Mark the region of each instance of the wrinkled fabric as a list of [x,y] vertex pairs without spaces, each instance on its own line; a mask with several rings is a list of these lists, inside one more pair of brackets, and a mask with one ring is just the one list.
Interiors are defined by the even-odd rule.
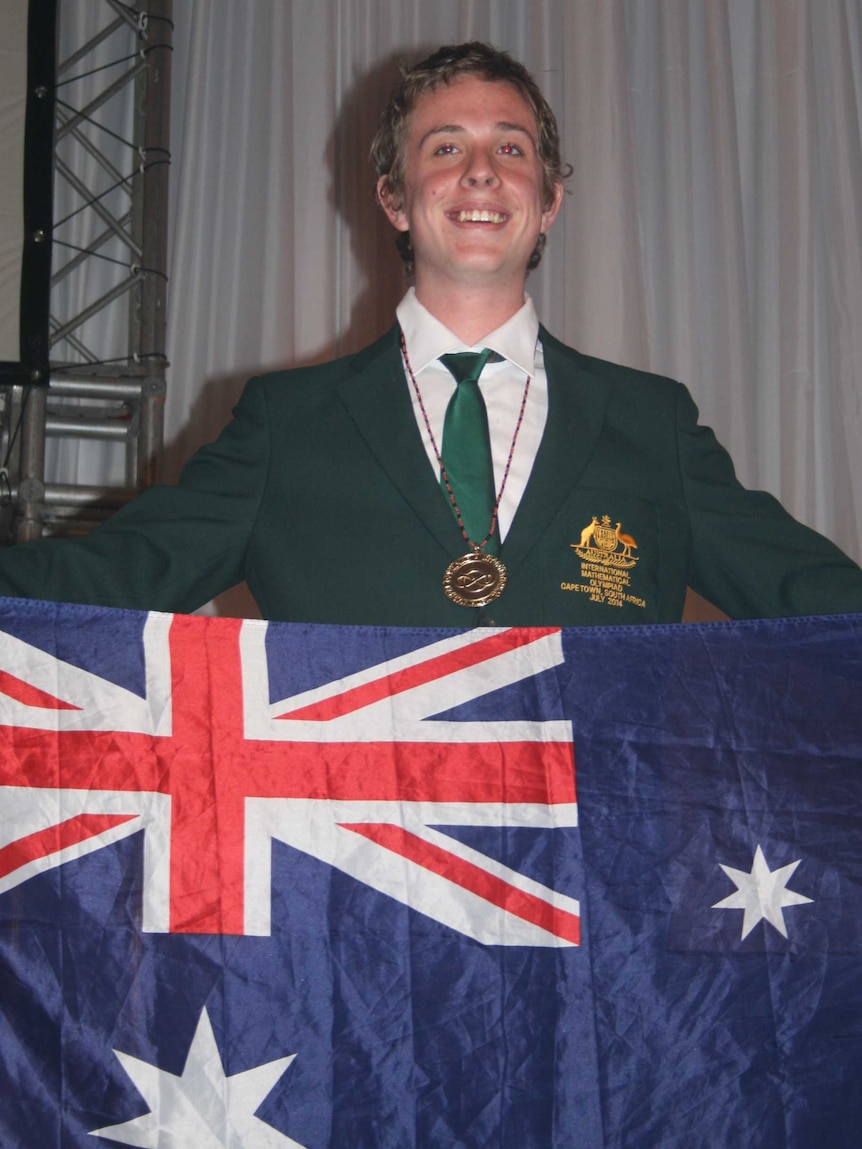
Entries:
[[[0,1143],[24,1149],[123,1144],[422,1149],[462,1146],[608,1149],[637,1146],[851,1147],[857,1136],[862,1040],[862,808],[860,804],[862,625],[859,616],[677,626],[469,632],[270,624],[10,601],[0,605]],[[742,903],[757,871],[762,897]]]

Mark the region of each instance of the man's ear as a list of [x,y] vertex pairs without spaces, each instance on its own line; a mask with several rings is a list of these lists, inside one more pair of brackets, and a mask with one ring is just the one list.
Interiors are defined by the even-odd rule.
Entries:
[[542,224],[541,228],[542,232],[547,232],[550,228],[556,218],[561,206],[564,194],[564,186],[562,180],[556,180],[554,186],[554,191],[551,204],[544,210],[542,218]]
[[376,191],[378,201],[387,217],[394,227],[400,231],[408,231],[409,227],[403,208],[403,198],[398,189],[392,185],[391,177],[387,174],[380,177],[377,182]]

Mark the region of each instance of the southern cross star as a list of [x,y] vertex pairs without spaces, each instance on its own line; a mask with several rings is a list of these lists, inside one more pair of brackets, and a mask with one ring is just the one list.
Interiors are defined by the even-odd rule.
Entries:
[[204,1008],[197,1026],[181,1077],[117,1050],[113,1051],[150,1107],[149,1112],[132,1120],[93,1131],[90,1136],[108,1138],[121,1144],[149,1149],[266,1149],[305,1149],[300,1144],[253,1115],[255,1111],[293,1060],[294,1054],[227,1077],[221,1059],[208,1015]]
[[768,920],[786,939],[788,935],[783,915],[784,907],[811,903],[813,899],[785,888],[801,859],[796,860],[774,871],[770,871],[762,850],[758,843],[750,873],[721,864],[721,868],[737,887],[736,891],[715,904],[711,908],[732,909],[742,909],[744,913],[742,925],[741,940],[745,939],[762,919]]

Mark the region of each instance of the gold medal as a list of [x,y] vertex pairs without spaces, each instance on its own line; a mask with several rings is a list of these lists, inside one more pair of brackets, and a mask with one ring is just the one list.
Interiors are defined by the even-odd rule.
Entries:
[[452,602],[465,607],[483,607],[500,597],[506,585],[507,573],[505,565],[495,556],[476,551],[462,556],[450,563],[443,575],[443,590]]

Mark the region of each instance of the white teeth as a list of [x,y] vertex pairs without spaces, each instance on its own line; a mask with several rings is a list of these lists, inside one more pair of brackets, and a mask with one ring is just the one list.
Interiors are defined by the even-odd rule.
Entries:
[[483,209],[481,210],[463,210],[458,213],[458,222],[479,222],[502,223],[506,217],[501,213]]

